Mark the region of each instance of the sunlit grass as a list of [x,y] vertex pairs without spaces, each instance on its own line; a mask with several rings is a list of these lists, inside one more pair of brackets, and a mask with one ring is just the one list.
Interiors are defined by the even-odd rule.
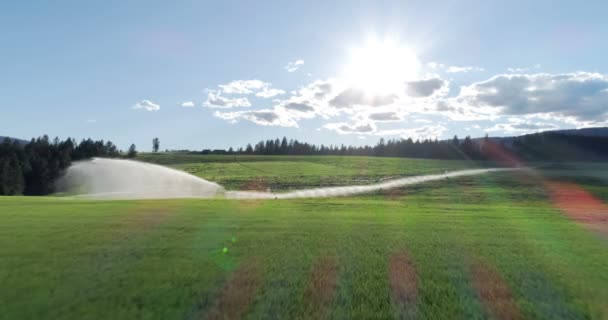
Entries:
[[[489,317],[493,307],[480,295],[474,267],[479,265],[495,272],[487,290],[507,290],[515,312],[525,318],[606,318],[608,294],[608,255],[606,239],[574,223],[552,206],[544,189],[531,178],[527,180],[505,172],[487,175],[445,180],[361,196],[329,199],[265,200],[246,201],[212,200],[89,201],[57,198],[0,197],[0,284],[0,317],[8,319],[69,318],[76,319],[191,319],[206,318],[231,299],[239,301],[233,312],[247,318],[309,318],[312,314],[335,318],[389,318],[404,315],[426,318],[470,319]],[[414,303],[405,309],[396,306],[391,298],[390,260],[396,253],[409,255],[418,280]],[[320,283],[330,298],[325,309],[310,297],[311,284],[319,277],[314,271],[325,264],[336,264],[335,278]],[[299,170],[317,179],[331,173],[331,163],[313,159]],[[398,172],[400,164],[391,167],[383,160],[367,159],[372,173]],[[278,181],[292,181],[291,160],[277,161]],[[247,174],[231,164],[222,173],[245,182],[261,173]],[[407,160],[425,170],[441,170],[455,164],[437,162],[434,168],[417,160]],[[201,166],[202,171],[220,177],[220,165]],[[590,191],[606,194],[606,186],[589,181]],[[226,290],[229,283],[238,283],[244,290]],[[262,161],[257,168],[272,169],[270,164]],[[404,174],[414,174],[416,169],[412,167]]]

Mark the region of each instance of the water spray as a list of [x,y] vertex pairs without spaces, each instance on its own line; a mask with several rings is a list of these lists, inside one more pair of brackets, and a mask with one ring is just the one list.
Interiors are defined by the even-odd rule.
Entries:
[[457,177],[479,175],[494,172],[518,170],[522,168],[491,168],[463,170],[433,174],[400,178],[385,181],[373,184],[330,187],[306,189],[281,193],[250,191],[227,191],[220,185],[181,171],[158,165],[136,161],[98,158],[82,161],[76,163],[69,168],[64,176],[57,182],[59,191],[79,197],[102,199],[142,199],[165,198],[217,198],[240,199],[281,199],[330,197],[345,196],[368,193],[381,190],[387,190],[405,186]]

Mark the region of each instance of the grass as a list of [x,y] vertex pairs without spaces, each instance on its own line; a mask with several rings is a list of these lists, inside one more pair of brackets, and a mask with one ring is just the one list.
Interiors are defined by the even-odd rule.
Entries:
[[[98,201],[43,197],[38,198],[10,197],[0,198],[0,311],[0,318],[13,319],[65,318],[70,319],[214,319],[227,314],[248,319],[367,318],[479,319],[509,315],[533,319],[604,319],[608,317],[608,239],[573,222],[554,207],[537,177],[497,173],[429,183],[356,197],[316,199],[235,201],[231,200],[195,200]],[[344,184],[352,178],[415,174],[471,166],[464,162],[363,158],[335,158],[335,165],[330,157],[288,158],[242,160],[248,166],[271,172],[248,170],[223,158],[225,165],[204,159],[195,165],[176,160],[176,168],[198,168],[197,175],[233,181],[232,187],[245,186],[253,179],[265,178],[284,188],[312,184],[330,175]],[[408,301],[398,301],[391,262],[409,260],[408,269]],[[608,188],[593,178],[582,185],[601,198]]]
[[324,186],[331,186],[374,183],[384,179],[415,175],[435,173],[441,173],[447,170],[457,170],[482,166],[485,164],[455,160],[451,161],[441,160],[390,158],[351,157],[327,156],[233,156],[211,155],[195,155],[170,153],[160,154],[142,154],[139,160],[166,165],[185,171],[205,179],[217,182],[229,189],[257,189],[288,190]]

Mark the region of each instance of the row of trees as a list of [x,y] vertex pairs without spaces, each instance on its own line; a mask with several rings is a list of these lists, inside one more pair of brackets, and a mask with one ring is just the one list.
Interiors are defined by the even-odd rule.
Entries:
[[608,160],[608,137],[596,136],[586,136],[552,132],[533,134],[514,138],[508,148],[521,159],[533,161],[538,160],[577,161],[589,161]]
[[[34,139],[24,145],[16,140],[6,139],[0,143],[0,195],[43,195],[53,193],[55,181],[73,161],[97,157],[121,157],[121,152],[112,142],[100,140],[96,141],[89,139],[83,140],[79,143],[70,138],[62,141],[57,138],[51,141],[45,136]],[[131,145],[128,156],[135,157],[137,153],[135,145]]]
[[330,145],[330,146],[310,144],[296,140],[288,140],[285,137],[281,141],[280,139],[261,141],[253,146],[250,143],[245,149],[239,149],[234,153],[245,154],[270,155],[345,155],[368,156],[406,157],[421,158],[459,159],[463,157],[463,151],[469,158],[479,158],[476,146],[470,137],[465,138],[462,142],[455,136],[453,140],[447,141],[430,140],[394,139],[386,140],[382,138],[375,146],[362,146]]
[[468,136],[462,140],[455,136],[449,140],[432,140],[394,139],[386,140],[381,138],[375,146],[317,145],[286,138],[263,140],[254,145],[250,144],[243,148],[224,150],[202,150],[202,154],[285,155],[331,155],[376,156],[445,159],[496,160],[497,149],[521,160],[562,160],[566,161],[603,160],[608,159],[608,137],[598,137],[580,136],[554,132],[546,132],[517,137],[500,139],[491,139],[487,136],[481,139],[472,139]]
[[[244,148],[224,150],[202,150],[204,154],[305,155],[377,156],[421,158],[486,160],[502,161],[507,158],[518,162],[539,160],[564,161],[608,160],[608,137],[594,137],[574,135],[555,132],[548,132],[496,140],[486,137],[482,139],[472,139],[468,136],[462,140],[455,136],[448,141],[400,139],[380,140],[375,146],[315,145],[287,138],[261,141],[253,145],[249,144]],[[56,138],[52,141],[45,135],[24,144],[6,138],[0,145],[0,195],[44,195],[54,192],[54,182],[73,161],[97,157],[136,157],[137,153],[136,146],[132,144],[125,155],[111,141],[85,139],[78,143],[73,139],[69,138],[63,141]],[[158,152],[160,145],[159,138],[153,138],[153,151]]]
[[261,141],[253,145],[249,144],[244,148],[224,150],[203,150],[202,154],[233,154],[274,155],[334,155],[357,156],[377,156],[423,158],[456,159],[468,158],[473,159],[484,159],[480,146],[469,137],[461,141],[455,136],[452,140],[446,141],[433,140],[393,139],[388,140],[382,139],[374,146],[322,145],[317,145],[286,138]]

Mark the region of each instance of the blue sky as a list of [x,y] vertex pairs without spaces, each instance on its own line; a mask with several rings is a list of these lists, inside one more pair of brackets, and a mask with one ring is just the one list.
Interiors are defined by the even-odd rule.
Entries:
[[361,1],[16,1],[0,4],[0,134],[25,138],[41,135],[112,140],[125,150],[133,142],[142,150],[150,150],[152,137],[160,137],[161,148],[182,149],[223,148],[283,136],[323,144],[373,144],[381,137],[447,138],[453,136],[511,135],[557,128],[570,128],[607,125],[608,117],[608,23],[604,22],[608,4],[604,1],[567,2],[551,1]]

